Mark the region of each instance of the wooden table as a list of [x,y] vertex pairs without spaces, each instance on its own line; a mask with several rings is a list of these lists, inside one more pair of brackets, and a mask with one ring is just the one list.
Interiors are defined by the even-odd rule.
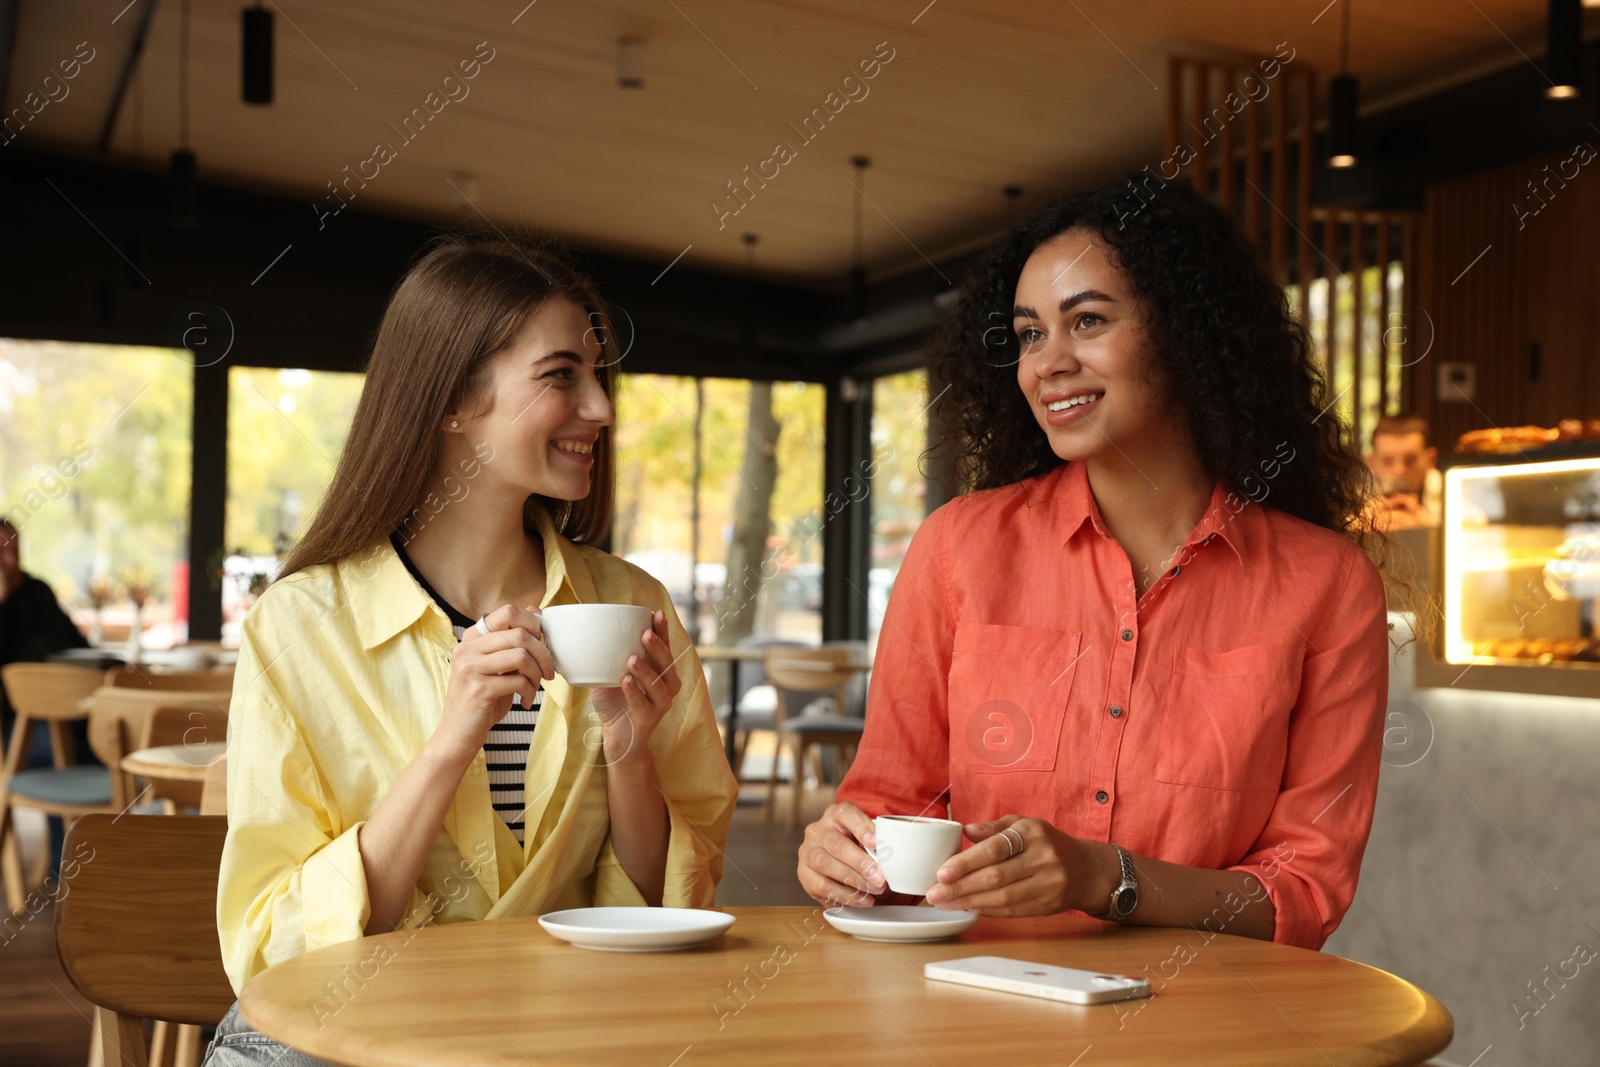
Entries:
[[[1434,998],[1399,978],[1334,956],[1224,935],[1209,940],[1192,930],[1120,928],[1083,918],[985,919],[954,940],[925,945],[868,944],[839,933],[823,921],[820,907],[727,908],[739,919],[727,933],[695,951],[652,954],[607,953],[575,948],[546,934],[531,917],[453,924],[350,941],[288,959],[248,982],[239,1001],[244,1018],[261,1032],[317,1058],[354,1067],[640,1064],[649,1067],[819,1063],[970,1067],[992,1064],[1110,1064],[1345,1065],[1418,1064],[1445,1047],[1454,1032],[1451,1017]],[[923,962],[986,954],[1148,977],[1156,994],[1149,1000],[1085,1007],[929,981],[922,977]]]
[[227,742],[205,742],[191,745],[185,744],[155,747],[136,751],[123,757],[120,767],[125,771],[143,778],[184,782],[203,782],[209,765],[226,754]]

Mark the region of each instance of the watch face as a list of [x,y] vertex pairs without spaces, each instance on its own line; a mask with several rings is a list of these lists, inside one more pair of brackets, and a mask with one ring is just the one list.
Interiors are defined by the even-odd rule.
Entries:
[[1118,891],[1113,898],[1113,904],[1116,914],[1123,916],[1130,914],[1137,905],[1138,896],[1136,887],[1129,886]]

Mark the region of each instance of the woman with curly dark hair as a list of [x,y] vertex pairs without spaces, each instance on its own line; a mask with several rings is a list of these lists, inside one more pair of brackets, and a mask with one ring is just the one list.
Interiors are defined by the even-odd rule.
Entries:
[[907,553],[884,619],[862,745],[835,803],[808,829],[798,857],[801,884],[818,901],[864,906],[884,898],[871,815],[930,815],[959,821],[971,846],[944,863],[926,899],[936,907],[1015,916],[1076,911],[1133,925],[1190,926],[1320,949],[1350,904],[1373,815],[1389,669],[1384,580],[1363,548],[1372,531],[1362,509],[1367,474],[1337,419],[1304,333],[1228,215],[1189,188],[1136,175],[1070,196],[1006,235],[973,270],[932,362],[950,390],[936,406],[968,492],[928,516]]

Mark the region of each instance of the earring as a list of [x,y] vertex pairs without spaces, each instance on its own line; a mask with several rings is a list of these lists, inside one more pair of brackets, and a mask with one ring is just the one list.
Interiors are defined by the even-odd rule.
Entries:
[[452,420],[450,424],[452,428],[456,428],[459,426],[459,422],[456,420]]

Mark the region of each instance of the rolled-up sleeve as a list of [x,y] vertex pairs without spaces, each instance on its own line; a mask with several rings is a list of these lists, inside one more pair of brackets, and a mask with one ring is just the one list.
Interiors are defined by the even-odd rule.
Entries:
[[948,686],[955,622],[944,566],[944,526],[951,504],[929,515],[913,537],[896,577],[880,630],[862,740],[855,759],[837,792],[837,801],[854,803],[868,814],[945,814],[939,809],[950,788]]
[[[728,829],[739,791],[722,746],[706,686],[703,668],[663,588],[658,605],[668,619],[669,645],[685,682],[651,742],[658,780],[666,802],[669,819],[669,834],[662,905],[667,907],[712,908],[716,887],[722,876]],[[608,830],[596,865],[595,906],[645,906],[646,901],[620,864]]]
[[1353,546],[1340,594],[1331,601],[1322,626],[1309,636],[1298,699],[1290,720],[1287,756],[1282,784],[1268,822],[1246,855],[1232,869],[1258,876],[1276,910],[1275,942],[1319,950],[1340,923],[1353,898],[1373,817],[1382,751],[1382,734],[1388,686],[1387,614],[1382,579],[1373,564]]
[[261,659],[251,627],[245,626],[229,717],[227,805],[229,824],[219,872],[217,920],[225,970],[237,994],[251,977],[272,964],[316,948],[361,937],[371,910],[357,836],[363,822],[342,825],[328,802],[316,766],[302,734],[284,710],[269,677],[261,669]]

